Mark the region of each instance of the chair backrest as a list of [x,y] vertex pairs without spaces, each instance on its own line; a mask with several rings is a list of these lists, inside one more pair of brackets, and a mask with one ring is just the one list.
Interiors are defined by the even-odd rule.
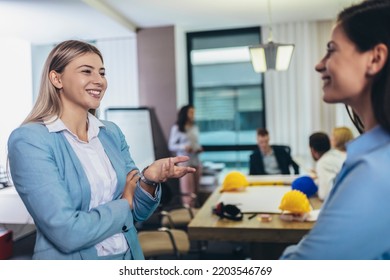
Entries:
[[141,231],[137,234],[145,257],[146,259],[162,257],[169,256],[174,256],[178,259],[182,258],[182,256],[188,253],[190,249],[190,242],[187,234],[185,231],[181,230],[162,228],[157,229],[159,230],[145,231]]

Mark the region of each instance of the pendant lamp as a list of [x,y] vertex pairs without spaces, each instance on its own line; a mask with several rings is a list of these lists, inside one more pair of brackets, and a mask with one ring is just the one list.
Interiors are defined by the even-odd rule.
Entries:
[[267,44],[261,44],[254,46],[249,46],[250,55],[252,64],[255,72],[265,72],[272,69],[278,71],[284,71],[288,69],[294,49],[294,44],[290,44],[278,43],[273,42],[272,33],[272,22],[271,15],[270,0],[268,0],[268,13],[270,22],[269,29],[269,36]]

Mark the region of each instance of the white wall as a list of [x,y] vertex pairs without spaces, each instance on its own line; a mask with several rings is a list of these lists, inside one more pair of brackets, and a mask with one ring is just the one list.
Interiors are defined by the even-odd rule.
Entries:
[[7,141],[10,134],[24,119],[30,111],[32,106],[32,85],[31,50],[30,42],[11,38],[13,39],[2,39],[0,46],[0,83],[1,87],[0,100],[0,164],[5,166],[7,157]]
[[138,73],[137,50],[136,37],[128,37],[126,38],[116,38],[96,41],[96,45],[102,53],[106,70],[106,76],[108,83],[108,87],[100,107],[100,117],[104,119],[104,112],[107,107],[135,107],[139,106]]

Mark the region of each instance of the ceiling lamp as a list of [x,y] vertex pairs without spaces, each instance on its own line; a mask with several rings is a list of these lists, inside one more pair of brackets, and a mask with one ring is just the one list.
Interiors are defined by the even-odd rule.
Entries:
[[270,4],[270,0],[268,0],[268,13],[270,22],[269,29],[269,34],[268,43],[254,46],[249,46],[249,48],[252,64],[255,72],[264,72],[268,70],[273,69],[277,71],[283,71],[288,69],[290,63],[294,48],[294,44],[290,44],[274,43],[272,36],[272,24]]

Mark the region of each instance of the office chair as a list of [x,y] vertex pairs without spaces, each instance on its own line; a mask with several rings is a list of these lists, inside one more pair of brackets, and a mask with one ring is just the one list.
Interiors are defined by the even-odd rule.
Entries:
[[164,210],[159,213],[163,216],[162,217],[161,223],[163,227],[167,227],[173,229],[177,228],[186,230],[187,226],[194,217],[199,210],[196,206],[196,201],[197,195],[193,193],[189,194],[180,194],[180,196],[190,196],[195,202],[195,207],[192,207],[186,204],[181,205],[170,210]]
[[162,227],[156,230],[141,231],[137,234],[145,257],[145,259],[155,259],[161,257],[173,256],[177,259],[180,259],[189,252],[190,248],[190,242],[187,234],[184,230],[170,229]]
[[[271,147],[281,148],[285,150],[288,155],[291,156],[291,147],[286,145],[271,145]],[[299,169],[300,169],[298,164],[297,164],[291,157],[292,161],[291,165],[293,169],[294,174],[299,174]],[[291,172],[292,170],[290,170],[290,174]]]

